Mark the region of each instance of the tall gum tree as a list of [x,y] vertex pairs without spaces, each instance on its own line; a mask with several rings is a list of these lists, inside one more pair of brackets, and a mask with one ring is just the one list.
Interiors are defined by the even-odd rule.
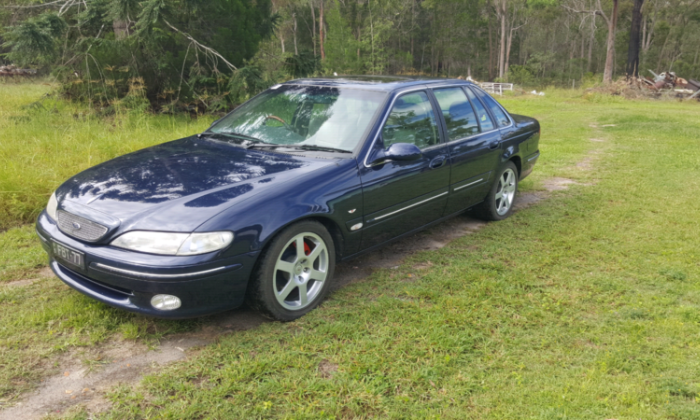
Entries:
[[603,82],[606,84],[611,84],[613,75],[614,55],[615,47],[614,43],[615,39],[615,34],[618,18],[619,0],[612,0],[612,9],[609,16],[605,12],[601,3],[601,0],[596,0],[593,9],[581,9],[574,2],[562,5],[569,10],[578,13],[585,13],[594,14],[603,18],[608,28],[606,47],[606,57],[604,69]]

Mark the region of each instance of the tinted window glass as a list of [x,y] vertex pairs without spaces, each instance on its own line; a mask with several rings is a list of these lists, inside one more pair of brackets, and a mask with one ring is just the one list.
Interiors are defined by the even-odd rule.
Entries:
[[464,92],[460,87],[455,88],[435,89],[434,93],[443,114],[447,127],[449,140],[455,140],[467,137],[479,132],[479,127],[477,122],[475,113]]
[[385,148],[395,143],[407,143],[414,144],[420,148],[424,148],[438,143],[438,130],[432,106],[425,92],[416,92],[400,96],[394,104],[390,114],[382,131],[382,135]]
[[488,113],[482,104],[474,94],[471,89],[467,88],[466,89],[467,94],[476,112],[481,128],[482,132],[493,130],[495,128],[493,123]]
[[503,127],[509,125],[510,121],[508,117],[494,99],[483,91],[479,89],[474,89],[477,94],[491,111],[495,118],[498,126]]

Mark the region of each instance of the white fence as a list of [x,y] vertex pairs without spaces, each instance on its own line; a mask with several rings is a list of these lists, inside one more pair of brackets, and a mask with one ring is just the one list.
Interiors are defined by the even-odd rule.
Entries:
[[503,95],[503,91],[508,90],[513,91],[513,83],[495,83],[483,82],[478,85],[485,91],[491,94]]

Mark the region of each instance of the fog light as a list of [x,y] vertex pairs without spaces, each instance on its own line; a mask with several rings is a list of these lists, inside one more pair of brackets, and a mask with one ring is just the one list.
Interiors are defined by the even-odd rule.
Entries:
[[179,308],[181,305],[181,301],[178,297],[171,295],[160,294],[155,296],[151,299],[151,303],[153,307],[159,310],[173,310]]

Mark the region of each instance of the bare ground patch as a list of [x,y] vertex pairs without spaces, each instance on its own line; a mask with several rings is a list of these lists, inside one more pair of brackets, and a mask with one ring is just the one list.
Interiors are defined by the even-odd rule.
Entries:
[[13,281],[10,282],[0,283],[0,288],[5,287],[18,287],[27,286],[31,285],[40,280],[53,277],[53,273],[49,267],[45,267],[35,272],[32,278]]
[[318,370],[318,374],[323,378],[330,379],[338,369],[338,365],[330,362],[326,360],[322,360],[319,365]]

